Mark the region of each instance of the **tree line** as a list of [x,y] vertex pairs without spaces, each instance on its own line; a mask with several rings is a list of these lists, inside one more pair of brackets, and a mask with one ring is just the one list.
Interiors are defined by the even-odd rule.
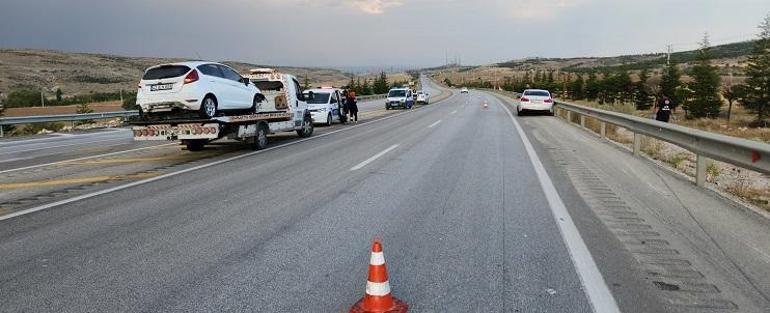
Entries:
[[74,105],[120,100],[122,98],[134,96],[134,92],[117,91],[115,92],[93,92],[85,94],[76,95],[65,97],[61,89],[57,89],[55,93],[55,98],[42,97],[40,90],[26,89],[20,89],[9,92],[3,103],[4,108],[43,106],[43,100],[46,106],[51,106]]
[[359,77],[357,78],[351,75],[351,79],[344,88],[346,89],[355,91],[357,95],[367,95],[384,94],[388,93],[391,88],[404,86],[409,83],[406,81],[397,81],[389,82],[387,75],[383,70],[377,78],[371,80],[364,78],[363,80]]

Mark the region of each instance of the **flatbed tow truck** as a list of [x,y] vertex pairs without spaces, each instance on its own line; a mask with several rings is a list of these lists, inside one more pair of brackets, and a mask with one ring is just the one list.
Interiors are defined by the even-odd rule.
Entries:
[[186,146],[189,151],[201,151],[209,142],[224,138],[246,142],[255,150],[264,149],[268,144],[268,134],[296,131],[299,137],[310,137],[314,131],[312,119],[303,94],[297,79],[291,75],[281,74],[269,69],[254,69],[248,76],[256,85],[266,89],[266,102],[259,107],[267,110],[252,114],[214,117],[210,119],[190,118],[174,118],[155,120],[143,120],[132,122],[133,138],[137,141],[174,141],[179,140]]

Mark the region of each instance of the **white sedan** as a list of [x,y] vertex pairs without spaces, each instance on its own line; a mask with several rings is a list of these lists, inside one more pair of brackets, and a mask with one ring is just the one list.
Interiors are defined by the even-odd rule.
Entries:
[[428,93],[421,91],[420,90],[417,94],[416,101],[418,103],[425,104],[429,104],[430,99],[430,95]]
[[553,108],[554,104],[554,100],[548,90],[534,89],[527,89],[522,94],[521,98],[520,98],[516,107],[518,116],[521,116],[527,112],[534,111],[546,112],[551,115],[555,114]]
[[469,91],[467,87],[463,87],[460,92],[461,94],[465,94],[469,93]]
[[229,66],[217,63],[196,61],[164,64],[151,67],[146,70],[139,84],[137,94],[136,103],[144,117],[157,114],[178,114],[192,113],[204,118],[211,118],[226,113],[234,113],[257,112],[260,103],[264,98],[256,86]]

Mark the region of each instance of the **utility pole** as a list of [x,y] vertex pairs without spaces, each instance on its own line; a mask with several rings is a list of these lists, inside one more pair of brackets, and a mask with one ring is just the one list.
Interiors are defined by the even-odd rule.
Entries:
[[44,91],[42,88],[40,93],[41,97],[41,103],[42,107],[45,107],[45,102]]
[[672,50],[672,45],[668,44],[670,45],[667,45],[667,63],[666,61],[667,66],[670,66],[670,61]]

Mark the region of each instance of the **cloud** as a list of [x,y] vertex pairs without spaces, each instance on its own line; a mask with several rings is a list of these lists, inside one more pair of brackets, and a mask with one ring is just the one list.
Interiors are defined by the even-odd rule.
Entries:
[[358,9],[365,13],[372,14],[381,14],[385,13],[385,9],[392,7],[397,7],[403,5],[403,2],[398,0],[354,0],[352,4]]
[[516,0],[514,1],[506,1],[511,7],[510,11],[512,16],[515,18],[523,19],[544,18],[552,18],[558,15],[559,13],[586,3],[589,0]]

